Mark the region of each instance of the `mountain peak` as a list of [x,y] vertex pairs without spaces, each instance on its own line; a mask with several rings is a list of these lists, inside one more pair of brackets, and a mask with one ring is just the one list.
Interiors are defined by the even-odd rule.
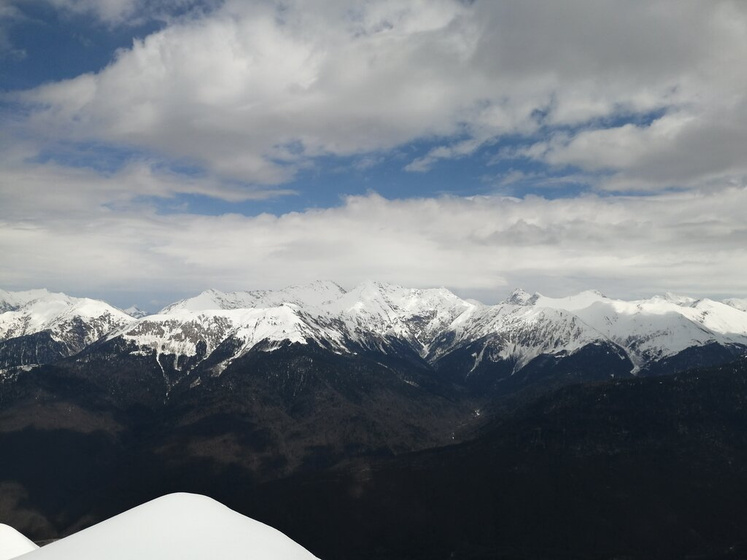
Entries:
[[696,299],[691,297],[675,294],[671,292],[666,292],[663,297],[663,299],[669,302],[679,305],[691,305],[697,301]]
[[123,311],[135,319],[139,319],[145,317],[149,313],[141,309],[135,305],[133,305],[123,310]]
[[537,300],[540,297],[538,293],[533,295],[520,288],[515,290],[514,290],[507,300],[503,303],[514,305],[526,306],[533,305]]
[[68,297],[63,294],[53,294],[46,289],[35,289],[31,290],[14,292],[0,290],[0,312],[12,311],[16,310],[33,301],[53,295]]

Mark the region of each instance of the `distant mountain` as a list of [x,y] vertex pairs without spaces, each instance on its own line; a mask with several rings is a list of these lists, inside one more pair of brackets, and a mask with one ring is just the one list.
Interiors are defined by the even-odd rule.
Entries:
[[402,357],[426,364],[435,375],[480,392],[510,392],[541,379],[587,378],[590,374],[584,363],[594,362],[594,377],[655,373],[659,374],[730,360],[747,349],[747,314],[736,299],[724,303],[669,294],[640,301],[614,300],[592,291],[565,298],[551,298],[518,290],[502,304],[488,306],[461,299],[445,289],[411,289],[368,281],[348,292],[333,282],[321,281],[280,290],[224,293],[213,289],[170,305],[154,315],[133,317],[104,303],[40,291],[0,293],[0,354],[5,369],[17,365],[48,363],[83,351],[149,357],[162,372],[164,395],[181,383],[200,384],[205,377],[218,375],[235,360],[252,351],[269,352],[288,344],[312,344],[338,355],[355,356],[365,352]]
[[659,361],[673,356],[689,348],[715,344],[726,347],[735,346],[744,346],[747,333],[746,313],[735,306],[706,299],[697,299],[669,294],[649,299],[629,302],[610,299],[597,292],[585,292],[576,296],[556,299],[537,295],[532,302],[533,306],[562,309],[574,312],[579,318],[609,339],[624,348],[638,370],[647,368]]
[[[507,301],[492,307],[461,299],[445,289],[416,290],[369,281],[347,292],[333,282],[317,282],[277,291],[223,293],[213,290],[168,306],[159,313],[110,334],[108,340],[120,339],[131,354],[150,353],[169,380],[169,390],[187,378],[192,385],[207,375],[217,375],[233,361],[253,350],[271,351],[287,343],[313,344],[334,353],[351,356],[371,352],[424,362],[439,377],[471,388],[475,393],[512,392],[540,380],[580,379],[678,371],[693,366],[728,361],[747,349],[747,313],[733,305],[670,295],[632,302],[610,299],[597,292],[585,292],[568,298],[553,298],[517,291]],[[174,364],[170,371],[165,362]]]
[[724,303],[742,311],[747,311],[747,298],[731,298],[724,300]]
[[149,313],[143,310],[138,307],[133,305],[133,306],[123,310],[126,314],[136,319],[139,319],[148,315]]
[[13,367],[46,364],[76,354],[112,331],[134,323],[134,318],[101,301],[84,298],[75,298],[59,293],[51,293],[45,290],[35,290],[23,292],[0,291],[0,372]]

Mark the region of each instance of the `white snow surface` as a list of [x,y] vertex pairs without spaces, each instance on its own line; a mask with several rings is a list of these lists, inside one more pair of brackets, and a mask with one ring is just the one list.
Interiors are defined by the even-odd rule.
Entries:
[[194,560],[214,559],[219,560],[315,560],[315,556],[285,535],[273,528],[231,510],[213,499],[195,494],[179,493],[165,496],[142,505],[23,556],[23,560],[161,560],[165,559]]
[[0,523],[0,560],[8,560],[35,550],[39,548],[37,545],[13,528],[7,525]]
[[45,289],[36,289],[34,290],[11,292],[0,289],[0,312],[16,310],[31,301],[50,295],[50,293]]
[[217,290],[208,290],[194,297],[174,303],[161,310],[158,314],[168,314],[181,311],[198,312],[212,310],[223,310],[276,307],[283,304],[294,304],[307,308],[323,306],[326,302],[334,300],[344,294],[345,290],[335,283],[330,281],[316,281],[306,285],[293,286],[278,290],[263,290],[225,293]]
[[541,354],[570,354],[589,344],[593,344],[606,339],[600,333],[586,324],[571,312],[561,309],[508,304],[493,306],[487,306],[475,309],[451,325],[455,336],[454,341],[450,346],[440,347],[438,351],[440,355],[454,348],[478,340],[486,341],[482,350],[476,357],[475,367],[486,357],[492,361],[513,360],[515,372]]

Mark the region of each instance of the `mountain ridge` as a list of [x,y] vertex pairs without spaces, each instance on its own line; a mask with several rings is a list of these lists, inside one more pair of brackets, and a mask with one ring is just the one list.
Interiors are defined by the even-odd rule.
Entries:
[[[452,354],[471,350],[463,359],[464,378],[487,363],[511,362],[510,373],[514,374],[541,356],[567,357],[589,344],[606,345],[625,354],[632,363],[632,375],[689,349],[715,345],[736,350],[747,347],[747,313],[734,298],[723,302],[669,294],[636,301],[612,299],[593,289],[568,297],[554,298],[518,290],[500,304],[490,305],[463,299],[444,288],[418,289],[367,281],[348,291],[332,281],[318,281],[277,290],[223,292],[213,289],[166,306],[158,313],[135,317],[98,300],[71,297],[42,290],[0,293],[0,346],[1,368],[36,365],[30,354],[62,358],[72,356],[100,340],[118,338],[134,344],[133,353],[151,353],[160,367],[163,355],[173,356],[177,370],[181,361],[193,369],[229,340],[236,340],[234,353],[217,365],[216,372],[255,347],[270,351],[286,343],[317,344],[334,352],[352,354],[362,351],[389,352],[404,344],[432,366]],[[42,352],[44,332],[57,349]],[[10,354],[20,348],[27,354],[14,360]],[[36,334],[35,341],[23,338]]]

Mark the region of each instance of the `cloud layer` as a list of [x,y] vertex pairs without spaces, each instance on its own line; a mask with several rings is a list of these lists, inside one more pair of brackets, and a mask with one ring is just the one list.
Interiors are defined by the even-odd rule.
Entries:
[[[747,7],[740,1],[649,1],[573,0],[569,2],[460,2],[455,0],[351,2],[324,0],[310,10],[305,2],[244,2],[229,0],[210,12],[194,11],[122,51],[105,70],[23,93],[19,98],[32,109],[26,126],[48,139],[102,142],[151,150],[160,157],[195,162],[219,176],[264,184],[289,182],[299,168],[319,156],[381,153],[420,139],[438,143],[436,148],[405,164],[410,171],[427,171],[444,159],[464,157],[510,134],[521,138],[525,149],[496,156],[527,158],[558,168],[572,166],[602,179],[593,183],[612,190],[645,190],[692,186],[714,181],[743,180],[747,170],[740,151],[747,141],[747,76],[742,67],[747,55]],[[92,12],[110,23],[134,15],[139,4],[133,0],[98,3],[55,0],[68,9]]]
[[[667,194],[644,197],[617,197],[589,195],[577,199],[511,198],[491,197],[388,200],[375,194],[348,198],[341,207],[284,214],[202,216],[183,214],[161,215],[140,207],[116,211],[100,205],[95,196],[79,196],[78,208],[67,208],[67,189],[80,193],[102,188],[98,176],[81,174],[71,177],[58,176],[59,199],[50,197],[31,207],[14,206],[14,217],[0,221],[1,285],[10,289],[40,285],[74,293],[108,293],[123,306],[117,295],[139,290],[164,294],[164,301],[212,287],[228,290],[272,288],[328,277],[348,286],[370,278],[413,286],[447,286],[466,296],[495,302],[517,286],[556,295],[594,287],[621,298],[670,290],[703,297],[747,294],[747,227],[744,220],[747,190],[740,186],[716,192]],[[109,182],[120,185],[127,177],[112,177]],[[23,187],[33,189],[33,179]],[[42,173],[34,180],[47,181]]]
[[[738,0],[569,0],[564,2],[435,0],[319,0],[312,10],[301,0],[243,2],[45,0],[65,15],[96,19],[96,25],[123,28],[158,19],[163,28],[118,51],[105,69],[25,91],[6,92],[0,102],[0,285],[7,289],[46,286],[75,293],[147,291],[179,296],[210,287],[228,289],[270,288],[325,277],[350,285],[369,277],[414,286],[445,285],[467,295],[495,301],[516,285],[553,294],[594,287],[621,297],[678,289],[693,295],[747,295],[747,235],[743,217],[747,204],[747,71],[747,4]],[[384,162],[397,167],[423,190],[416,197],[347,196],[338,207],[255,216],[190,214],[182,204],[188,195],[233,203],[291,194],[288,185],[306,169],[332,179],[327,160],[348,162],[363,174]],[[428,190],[428,180],[447,162],[462,161],[474,176],[495,176],[497,185],[521,196],[444,197]],[[15,1],[0,9],[0,51],[14,53],[9,28],[24,15]],[[522,184],[554,186],[565,198],[523,196]],[[586,195],[572,196],[562,189],[569,183],[587,185]]]

